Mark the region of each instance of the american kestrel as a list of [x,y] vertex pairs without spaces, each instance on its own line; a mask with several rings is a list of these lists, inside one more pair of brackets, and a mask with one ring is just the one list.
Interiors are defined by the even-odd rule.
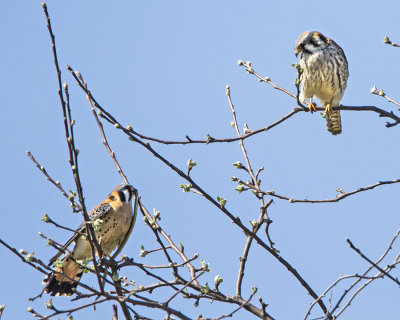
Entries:
[[[137,190],[130,185],[125,184],[115,188],[101,204],[96,207],[89,213],[89,217],[92,222],[98,221],[98,226],[94,229],[97,240],[100,245],[104,255],[109,256],[114,249],[121,244],[128,232],[132,221],[134,225],[136,217],[133,213],[132,206],[132,199],[137,196]],[[82,261],[92,257],[92,253],[89,242],[84,234],[86,234],[85,223],[84,221],[78,228],[70,240],[62,247],[64,251],[74,241],[75,245],[71,253],[64,256],[60,262],[61,266],[56,266],[55,270],[60,273],[49,273],[44,280],[45,288],[45,292],[52,295],[71,296],[74,292],[83,273],[84,268],[75,261]],[[49,265],[53,264],[62,255],[61,251],[50,260]]]
[[343,50],[336,42],[320,33],[315,31],[307,31],[299,36],[295,44],[295,49],[296,57],[301,51],[300,66],[303,70],[300,78],[301,88],[299,99],[303,102],[306,97],[310,99],[309,107],[311,111],[316,111],[315,106],[312,102],[313,96],[317,97],[325,108],[325,115],[327,123],[327,129],[334,135],[340,134],[342,130],[340,112],[339,110],[332,111],[332,107],[338,106],[346,88],[347,80],[349,75],[348,68],[348,63]]

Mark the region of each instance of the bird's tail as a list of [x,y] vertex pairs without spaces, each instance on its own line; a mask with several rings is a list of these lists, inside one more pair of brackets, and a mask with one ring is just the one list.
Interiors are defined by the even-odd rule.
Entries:
[[54,295],[61,296],[70,296],[74,293],[83,273],[83,267],[68,257],[65,257],[62,262],[62,266],[55,269],[56,273],[54,272],[49,273],[45,278],[42,283],[47,285],[45,287],[45,292],[51,294],[53,297]]
[[326,113],[327,130],[334,135],[340,134],[342,131],[341,119],[340,112],[339,110],[335,110],[330,113]]

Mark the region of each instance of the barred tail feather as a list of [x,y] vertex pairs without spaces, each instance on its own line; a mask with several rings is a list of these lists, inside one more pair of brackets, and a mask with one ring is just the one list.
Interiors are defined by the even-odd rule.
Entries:
[[83,273],[83,268],[74,261],[66,257],[63,262],[63,266],[60,268],[56,268],[57,273],[50,272],[45,278],[42,283],[47,285],[45,287],[45,292],[51,294],[51,296],[70,296],[74,293],[81,278]]
[[342,131],[341,119],[340,112],[339,110],[335,110],[331,112],[333,113],[327,114],[329,113],[326,114],[327,130],[334,135],[340,134]]

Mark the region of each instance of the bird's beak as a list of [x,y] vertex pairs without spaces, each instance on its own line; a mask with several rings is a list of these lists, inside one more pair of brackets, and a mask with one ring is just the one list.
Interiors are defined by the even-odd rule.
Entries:
[[295,51],[295,55],[297,58],[298,55],[301,51],[301,49],[297,48]]

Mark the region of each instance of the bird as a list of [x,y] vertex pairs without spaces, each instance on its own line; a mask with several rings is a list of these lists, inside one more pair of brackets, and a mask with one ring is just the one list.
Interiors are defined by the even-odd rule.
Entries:
[[[92,222],[98,221],[98,226],[94,228],[95,236],[102,250],[103,256],[109,256],[113,250],[123,242],[126,236],[129,236],[131,222],[133,228],[136,218],[136,210],[132,211],[132,199],[138,196],[136,189],[128,184],[116,186],[106,199],[89,213],[89,217]],[[71,296],[75,291],[83,273],[84,269],[78,262],[90,259],[92,255],[90,244],[86,237],[86,223],[82,221],[82,224],[77,228],[75,233],[66,243],[59,252],[50,260],[49,265],[56,264],[55,272],[50,272],[41,283],[45,284],[44,291],[52,296]],[[76,242],[72,252],[65,254],[61,261],[59,258],[73,242]]]
[[295,55],[301,54],[299,62],[302,72],[300,78],[301,89],[300,91],[299,100],[303,101],[309,97],[310,101],[308,105],[310,112],[316,111],[315,105],[312,101],[314,96],[319,99],[321,103],[325,108],[325,112],[324,116],[326,119],[328,131],[334,135],[340,134],[342,131],[341,119],[339,110],[334,110],[331,108],[339,106],[347,85],[347,80],[349,75],[347,59],[343,50],[336,42],[317,31],[306,31],[299,36],[295,43]]

